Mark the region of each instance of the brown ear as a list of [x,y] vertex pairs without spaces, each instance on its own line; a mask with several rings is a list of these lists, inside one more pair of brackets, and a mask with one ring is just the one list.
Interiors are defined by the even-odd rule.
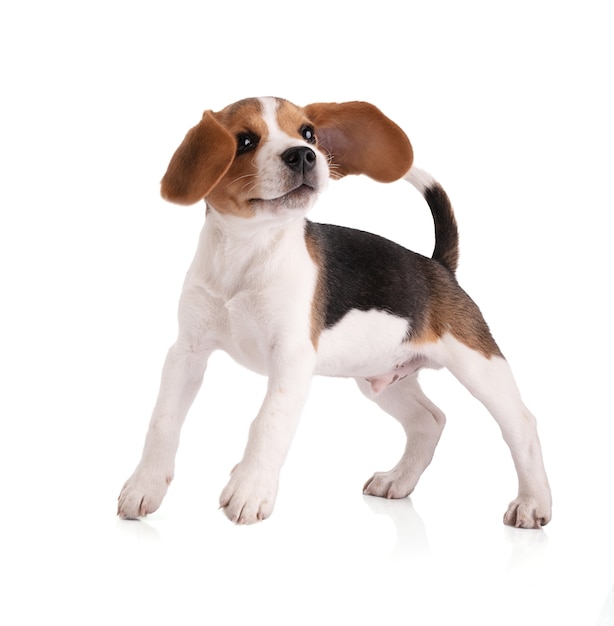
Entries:
[[211,111],[206,111],[200,123],[191,129],[173,155],[161,183],[161,194],[164,199],[178,204],[187,205],[193,204],[207,196],[227,171],[234,160],[236,149],[235,141],[232,136],[215,118]]
[[379,109],[369,103],[356,101],[344,103],[315,103],[304,107],[305,114],[314,124],[318,145],[331,155],[331,177],[339,178],[348,174],[364,174],[380,182],[391,182],[400,178],[409,170],[413,161],[413,151],[409,140],[401,128],[384,115]]

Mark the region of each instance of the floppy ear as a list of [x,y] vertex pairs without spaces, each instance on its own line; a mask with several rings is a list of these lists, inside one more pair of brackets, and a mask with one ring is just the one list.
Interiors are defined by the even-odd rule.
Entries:
[[409,170],[413,161],[413,151],[409,140],[401,128],[384,115],[379,109],[369,103],[356,101],[344,103],[315,103],[304,107],[305,114],[314,124],[319,146],[331,155],[331,177],[339,178],[348,174],[364,174],[380,182],[391,182],[400,178]]
[[236,150],[235,141],[232,136],[215,118],[211,111],[205,111],[199,124],[191,129],[173,155],[161,183],[161,194],[164,199],[178,204],[187,205],[193,204],[207,196],[227,171],[233,162]]

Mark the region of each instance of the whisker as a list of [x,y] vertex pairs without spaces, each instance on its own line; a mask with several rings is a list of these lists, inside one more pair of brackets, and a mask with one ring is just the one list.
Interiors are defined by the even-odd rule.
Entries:
[[[247,174],[245,175],[239,176],[232,180],[227,183],[226,188],[242,179],[250,178],[254,178],[258,179],[256,174]],[[252,181],[249,181],[245,183],[244,187],[251,182]]]
[[330,177],[334,179],[339,179],[343,176],[335,170],[340,170],[340,165],[333,162],[333,155],[329,153],[327,156],[328,164],[330,175]]
[[249,194],[256,188],[256,185],[257,181],[255,181],[251,186],[247,187],[247,184],[243,186],[243,188],[242,190]]

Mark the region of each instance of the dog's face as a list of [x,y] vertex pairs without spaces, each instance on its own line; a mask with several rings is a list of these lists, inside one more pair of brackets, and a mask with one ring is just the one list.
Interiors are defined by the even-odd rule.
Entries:
[[200,123],[190,130],[173,156],[162,182],[162,196],[169,200],[181,204],[191,204],[204,198],[209,206],[220,213],[249,218],[259,215],[278,215],[285,212],[304,213],[312,206],[319,192],[325,189],[329,176],[336,178],[349,174],[366,174],[377,180],[389,182],[403,176],[412,164],[412,150],[408,139],[401,129],[372,105],[361,102],[312,104],[302,108],[280,98],[250,98],[230,105],[218,112],[206,111]]
[[306,210],[311,207],[317,194],[326,187],[329,174],[326,155],[318,149],[314,126],[302,109],[286,101],[269,98],[245,100],[224,109],[215,117],[235,139],[235,153],[230,167],[207,197],[208,204],[220,212],[230,212],[245,217],[249,217],[260,212],[272,212]]

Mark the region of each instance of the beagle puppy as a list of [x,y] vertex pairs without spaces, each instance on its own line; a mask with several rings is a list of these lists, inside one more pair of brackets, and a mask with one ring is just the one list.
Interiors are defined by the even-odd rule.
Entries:
[[[405,451],[393,470],[375,473],[364,486],[364,494],[399,499],[410,495],[432,458],[446,420],[443,414],[422,392],[416,375],[421,368],[447,368],[493,414],[509,447],[518,476],[519,490],[504,516],[504,524],[537,529],[551,520],[551,498],[534,417],[524,405],[508,365],[475,303],[459,286],[454,276],[458,258],[458,235],[453,211],[445,191],[430,175],[412,166],[412,146],[403,131],[375,107],[365,102],[321,103],[300,107],[280,98],[243,99],[217,112],[207,110],[178,147],[160,184],[163,198],[185,206],[205,199],[206,217],[196,253],[185,280],[178,308],[179,335],[168,353],[141,460],[119,495],[118,513],[121,518],[135,519],[157,510],[171,483],[181,427],[201,384],[209,355],[220,348],[245,367],[268,376],[267,394],[251,426],[245,451],[221,494],[220,505],[230,520],[245,525],[267,518],[273,511],[279,476],[314,375],[353,377],[364,394],[401,423],[407,436]],[[308,221],[305,216],[330,179],[362,173],[382,183],[404,178],[421,192],[433,215],[436,241],[432,258],[421,256],[375,234]]]

